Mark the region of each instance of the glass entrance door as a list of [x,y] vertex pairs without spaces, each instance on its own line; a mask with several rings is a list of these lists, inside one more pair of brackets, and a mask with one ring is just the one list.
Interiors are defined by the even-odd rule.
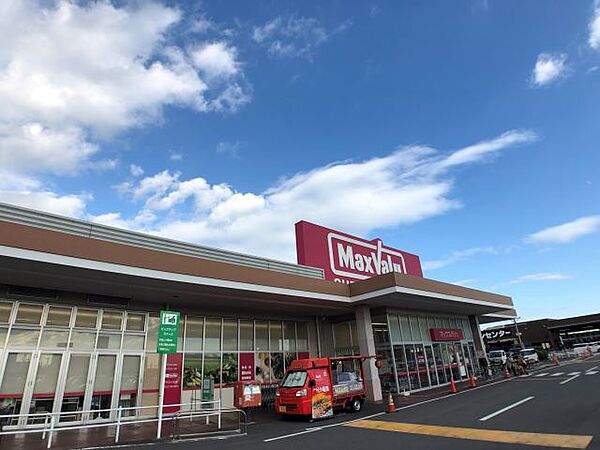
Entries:
[[[20,414],[24,399],[31,362],[33,358],[33,353],[29,352],[17,353],[9,352],[6,357],[6,360],[2,376],[2,381],[0,385],[0,414],[5,415]],[[17,417],[6,421],[6,425],[16,425],[20,422]]]
[[[33,382],[33,389],[29,403],[28,414],[41,414],[53,412],[55,399],[63,355],[59,353],[39,353],[37,359],[37,369],[35,372],[35,378]],[[43,423],[46,416],[34,416],[27,419],[27,424]]]
[[111,354],[97,354],[96,367],[94,373],[93,385],[90,408],[91,411],[90,416],[90,420],[111,419],[111,411],[104,411],[112,408],[113,391],[116,368],[117,355]]
[[71,414],[61,414],[60,419],[61,422],[71,422],[75,421],[80,422],[84,420],[81,413],[85,408],[86,403],[85,401],[87,388],[90,384],[88,380],[91,358],[91,354],[70,354],[64,385],[64,392],[62,398],[60,409],[61,413],[73,413]]

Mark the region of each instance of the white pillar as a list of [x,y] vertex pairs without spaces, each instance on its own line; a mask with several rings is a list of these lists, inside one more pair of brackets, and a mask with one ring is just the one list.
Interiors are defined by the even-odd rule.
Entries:
[[486,349],[484,341],[482,336],[478,318],[477,316],[469,316],[469,321],[471,328],[474,340],[475,349],[479,357],[487,357]]
[[[355,310],[355,314],[360,352],[361,355],[376,355],[370,310],[367,305],[359,305]],[[368,400],[377,402],[382,401],[382,393],[378,370],[375,365],[375,359],[370,359],[364,362],[364,368],[365,382]]]

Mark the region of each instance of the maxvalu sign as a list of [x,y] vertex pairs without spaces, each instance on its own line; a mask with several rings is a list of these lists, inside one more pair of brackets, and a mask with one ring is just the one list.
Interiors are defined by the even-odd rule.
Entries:
[[305,221],[301,221],[295,224],[296,236],[297,258],[299,264],[321,268],[325,271],[325,279],[343,283],[350,283],[386,273],[395,272],[423,277],[419,257],[413,254],[385,246],[379,238],[370,241],[338,231],[326,228]]

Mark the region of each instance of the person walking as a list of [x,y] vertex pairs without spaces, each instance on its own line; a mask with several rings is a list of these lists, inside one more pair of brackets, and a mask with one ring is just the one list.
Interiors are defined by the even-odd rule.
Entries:
[[527,363],[521,354],[520,353],[517,357],[517,364],[520,370],[521,374],[526,375],[528,375],[527,367]]

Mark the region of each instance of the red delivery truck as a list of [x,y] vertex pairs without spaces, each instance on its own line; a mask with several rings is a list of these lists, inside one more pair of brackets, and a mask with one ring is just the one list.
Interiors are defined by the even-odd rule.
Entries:
[[291,362],[281,383],[276,392],[276,412],[283,415],[293,415],[310,417],[314,419],[333,416],[333,408],[345,408],[355,412],[360,411],[365,399],[365,388],[363,362],[377,356],[346,356],[331,358],[315,358],[296,360]]

